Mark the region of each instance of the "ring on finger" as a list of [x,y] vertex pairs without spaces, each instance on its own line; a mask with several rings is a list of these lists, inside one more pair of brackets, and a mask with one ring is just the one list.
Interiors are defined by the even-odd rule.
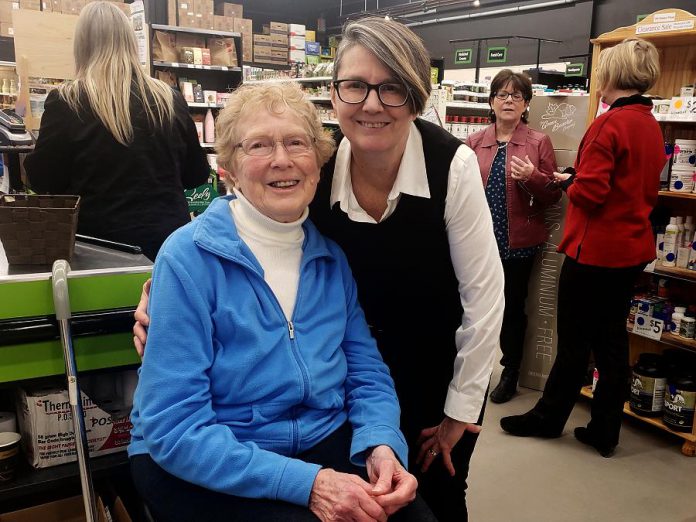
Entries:
[[432,449],[429,449],[428,452],[429,455],[433,457],[436,457],[438,454],[439,453]]

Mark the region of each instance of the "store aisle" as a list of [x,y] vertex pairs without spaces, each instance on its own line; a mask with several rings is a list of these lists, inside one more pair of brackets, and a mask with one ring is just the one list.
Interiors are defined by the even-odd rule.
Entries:
[[[521,387],[518,395],[507,404],[487,404],[485,425],[472,460],[469,484],[468,504],[471,522],[621,522],[696,522],[696,459],[683,456],[680,451],[681,439],[629,418],[624,418],[620,445],[612,458],[604,459],[595,450],[580,443],[573,437],[573,428],[586,425],[589,418],[589,400],[583,399],[576,406],[561,438],[552,440],[513,437],[506,434],[499,428],[499,419],[504,416],[529,411],[541,393]],[[493,384],[498,382],[500,367],[494,371]]]

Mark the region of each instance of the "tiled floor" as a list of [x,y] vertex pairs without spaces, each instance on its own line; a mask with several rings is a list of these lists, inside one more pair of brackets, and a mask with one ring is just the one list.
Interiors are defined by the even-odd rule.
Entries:
[[[619,448],[611,459],[602,458],[595,450],[579,443],[573,436],[573,428],[586,425],[589,418],[589,400],[583,399],[577,404],[561,438],[552,440],[513,437],[506,434],[499,428],[499,419],[503,416],[526,412],[534,405],[540,392],[521,388],[519,393],[511,402],[501,405],[488,403],[483,431],[476,448],[469,477],[468,503],[471,522],[644,522],[696,522],[696,457],[684,457],[680,451],[682,439],[632,419],[625,417]],[[491,387],[497,384],[500,368],[496,368]]]

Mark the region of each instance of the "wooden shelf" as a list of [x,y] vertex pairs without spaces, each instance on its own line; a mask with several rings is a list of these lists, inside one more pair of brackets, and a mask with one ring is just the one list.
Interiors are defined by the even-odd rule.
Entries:
[[192,69],[199,70],[230,72],[241,72],[241,67],[233,67],[214,65],[204,65],[180,63],[176,62],[158,61],[153,61],[153,66],[157,67],[176,68]]
[[446,102],[446,107],[450,108],[478,109],[476,110],[490,110],[489,104],[485,103],[480,103],[460,101],[450,101]]
[[185,27],[156,24],[152,24],[151,27],[154,30],[159,30],[163,31],[184,33],[193,34],[197,34],[209,36],[215,36],[228,37],[241,38],[241,33],[224,31]]
[[334,79],[329,76],[323,76],[321,77],[293,78],[287,77],[276,78],[256,80],[245,80],[244,83],[248,84],[271,83],[276,83],[286,81],[292,81],[302,83],[319,83],[331,81]]
[[292,65],[288,64],[280,64],[260,63],[243,61],[243,65],[254,67],[262,69],[275,70],[290,70]]
[[685,192],[665,191],[659,191],[658,196],[669,197],[685,199],[696,199],[696,193]]
[[307,96],[307,99],[312,102],[318,102],[329,103],[331,102],[331,98],[327,96]]
[[651,273],[656,275],[668,277],[690,282],[696,282],[696,271],[680,268],[665,267],[661,266],[656,266],[654,270],[652,271],[645,270],[646,272]]
[[[689,456],[696,456],[696,434],[692,433],[674,431],[664,424],[660,417],[646,417],[638,415],[630,409],[629,402],[624,403],[624,413],[632,417],[672,434],[684,439],[686,441],[682,446],[681,450],[684,455]],[[591,386],[586,386],[581,389],[581,395],[582,395],[591,399],[593,395],[591,390]]]
[[[656,342],[696,352],[696,339],[688,339],[672,333],[663,332],[661,336],[660,340],[653,340]],[[651,339],[640,335],[633,332],[633,325],[629,323],[627,326],[627,331],[631,334],[647,339]]]
[[191,102],[187,102],[188,106],[192,108],[210,108],[219,109],[224,108],[224,105],[215,103],[205,103]]
[[[78,466],[76,462],[40,469],[34,469],[27,462],[24,454],[20,454],[20,463],[14,480],[4,483],[0,483],[0,502],[5,502],[20,497],[30,495],[39,495],[52,490],[60,485],[73,484],[77,487],[80,483]],[[109,476],[116,469],[121,469],[127,472],[129,465],[127,451],[123,451],[108,455],[90,458],[90,466],[93,479]]]

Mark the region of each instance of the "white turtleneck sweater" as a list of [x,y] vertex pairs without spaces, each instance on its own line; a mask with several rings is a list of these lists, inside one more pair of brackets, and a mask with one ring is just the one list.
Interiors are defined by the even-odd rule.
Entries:
[[235,189],[236,199],[230,201],[230,209],[239,235],[251,250],[263,269],[265,280],[278,300],[287,320],[291,320],[296,300],[299,281],[299,274],[304,236],[302,225],[309,213],[308,207],[297,221],[286,223],[281,223],[266,216],[257,210],[239,191]]

